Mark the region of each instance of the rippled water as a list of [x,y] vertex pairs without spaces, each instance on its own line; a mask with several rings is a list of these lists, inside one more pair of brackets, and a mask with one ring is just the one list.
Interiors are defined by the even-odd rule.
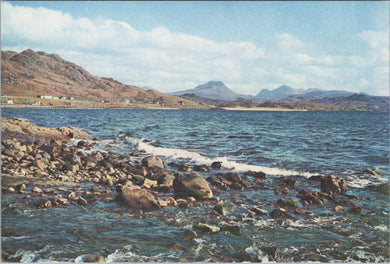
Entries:
[[[192,164],[210,164],[214,161],[222,161],[225,168],[234,167],[236,171],[259,170],[266,172],[271,177],[288,176],[299,180],[303,188],[318,190],[306,177],[321,174],[333,174],[344,178],[350,187],[349,194],[358,196],[365,213],[361,216],[334,212],[322,207],[309,208],[316,216],[297,216],[295,220],[280,223],[268,217],[251,217],[247,212],[250,207],[278,199],[272,190],[256,190],[234,191],[220,196],[232,213],[225,217],[213,216],[213,205],[200,204],[193,208],[168,208],[140,216],[113,203],[98,202],[85,209],[75,206],[64,208],[54,208],[2,215],[2,226],[12,231],[2,238],[2,249],[22,261],[82,261],[84,256],[94,254],[103,255],[107,261],[257,261],[358,261],[383,262],[389,260],[389,196],[377,191],[374,186],[389,182],[389,114],[357,112],[262,112],[240,111],[176,110],[147,110],[11,109],[2,109],[2,116],[27,118],[36,125],[53,127],[64,126],[76,126],[103,140],[98,146],[102,149],[117,137],[121,139],[122,145],[113,145],[110,151],[130,154],[132,146],[160,156],[168,162],[172,160]],[[241,233],[224,232],[203,235],[192,241],[183,241],[185,230],[198,222],[208,222],[220,225],[225,223],[239,226]],[[367,173],[365,168],[378,168],[384,175],[378,178]],[[7,195],[2,202],[13,198]]]

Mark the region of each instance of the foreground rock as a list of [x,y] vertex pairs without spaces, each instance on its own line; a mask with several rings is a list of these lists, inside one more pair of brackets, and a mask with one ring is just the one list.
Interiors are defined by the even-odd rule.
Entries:
[[321,183],[321,190],[322,192],[326,192],[332,194],[343,194],[347,192],[348,190],[347,184],[346,184],[344,180],[336,176],[332,175],[328,175],[326,176],[325,176]]
[[156,156],[151,156],[144,158],[142,161],[142,165],[148,168],[159,168],[163,169],[165,167],[165,163],[158,157]]
[[1,120],[1,130],[2,134],[19,134],[36,135],[48,137],[51,139],[68,140],[72,138],[81,139],[92,139],[92,136],[85,132],[77,129],[73,127],[65,127],[53,128],[39,127],[33,124],[27,119],[17,118],[9,119],[2,117]]
[[196,199],[211,198],[214,196],[207,181],[200,175],[195,173],[180,175],[176,177],[173,184],[175,195],[179,197],[195,197]]
[[152,194],[146,190],[138,186],[134,185],[131,181],[128,181],[123,184],[120,184],[116,187],[119,194],[118,197],[121,203],[122,203],[133,208],[148,210],[155,210],[159,208],[158,203]]

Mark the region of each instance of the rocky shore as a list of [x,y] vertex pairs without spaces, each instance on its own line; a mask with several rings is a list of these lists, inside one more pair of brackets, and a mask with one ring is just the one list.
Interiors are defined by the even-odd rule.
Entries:
[[[35,126],[25,119],[2,119],[2,140],[1,144],[2,178],[2,194],[15,196],[2,204],[2,213],[12,213],[23,210],[56,207],[79,206],[87,208],[95,202],[116,203],[139,215],[144,213],[169,207],[188,208],[205,204],[212,205],[213,214],[223,218],[231,212],[224,199],[230,195],[234,195],[246,189],[254,189],[272,191],[278,199],[252,203],[244,213],[249,216],[280,221],[293,220],[297,217],[315,217],[313,209],[321,205],[325,210],[339,214],[363,215],[364,211],[356,196],[348,194],[348,187],[342,178],[331,175],[316,176],[308,179],[314,188],[302,188],[300,182],[295,177],[267,177],[266,173],[249,171],[245,173],[238,173],[221,168],[221,163],[215,162],[210,165],[189,166],[185,164],[167,163],[157,156],[147,156],[144,152],[134,149],[132,154],[124,155],[97,150],[95,144],[100,140],[72,127],[58,128],[44,128]],[[191,240],[203,233],[229,232],[240,233],[239,226],[206,221],[194,223],[191,229],[186,231],[184,240]],[[2,259],[7,261],[7,256],[4,252]],[[120,140],[116,139],[118,145]],[[235,202],[240,203],[242,199]]]

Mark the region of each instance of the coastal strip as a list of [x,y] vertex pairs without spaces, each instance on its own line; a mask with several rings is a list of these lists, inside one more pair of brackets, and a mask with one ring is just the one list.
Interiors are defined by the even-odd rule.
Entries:
[[231,111],[295,111],[309,111],[306,109],[294,109],[275,107],[223,107],[220,109]]

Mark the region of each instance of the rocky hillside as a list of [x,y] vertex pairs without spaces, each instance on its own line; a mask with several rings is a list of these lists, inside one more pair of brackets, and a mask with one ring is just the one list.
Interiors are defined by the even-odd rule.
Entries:
[[72,96],[77,100],[103,102],[117,102],[144,103],[151,103],[168,106],[174,106],[185,105],[189,107],[195,106],[194,101],[188,101],[178,97],[167,95],[151,90],[144,90],[138,87],[121,83],[111,78],[98,77],[91,74],[86,70],[79,66],[63,59],[59,56],[55,54],[50,54],[40,51],[36,52],[29,49],[19,53],[8,51],[2,51],[1,64],[2,62],[1,73],[2,95],[15,96],[29,96],[36,97],[37,95],[64,96]]

